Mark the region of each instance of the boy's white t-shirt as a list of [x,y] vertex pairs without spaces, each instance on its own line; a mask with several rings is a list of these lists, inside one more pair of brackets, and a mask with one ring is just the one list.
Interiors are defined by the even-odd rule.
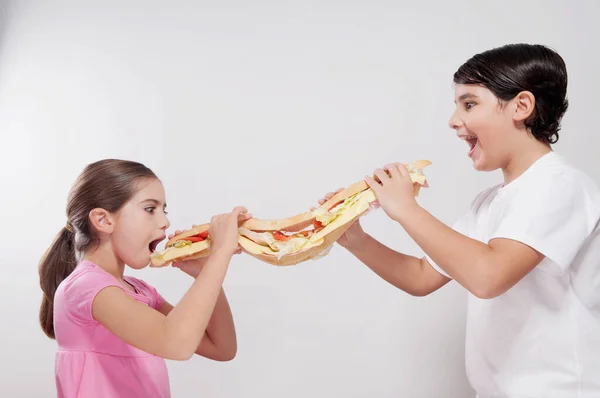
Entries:
[[[469,293],[466,335],[466,371],[470,382],[480,398],[504,397],[517,398],[583,398],[600,397],[600,227],[600,190],[591,179],[553,151],[541,158],[517,179],[505,186],[499,185],[481,192],[473,202],[470,210],[456,222],[453,228],[463,234],[486,243],[495,238],[507,238],[527,244],[545,255],[545,259],[531,272],[505,293],[493,299],[480,299]],[[427,258],[434,268],[444,275],[451,277],[428,257]]]

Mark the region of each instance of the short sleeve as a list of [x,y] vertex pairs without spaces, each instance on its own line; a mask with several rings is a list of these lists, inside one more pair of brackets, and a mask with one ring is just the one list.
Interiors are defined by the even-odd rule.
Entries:
[[569,267],[580,249],[595,227],[600,215],[596,194],[586,190],[583,186],[560,175],[551,178],[535,182],[515,193],[502,218],[495,229],[490,233],[489,240],[496,238],[505,238],[515,240],[528,245],[544,255],[546,259],[540,264],[539,269],[560,275]]
[[154,309],[159,310],[162,305],[166,302],[165,298],[154,288],[152,288],[154,292],[153,293],[154,299],[153,297]]
[[79,274],[75,279],[74,277],[65,288],[65,298],[68,305],[68,310],[71,316],[76,319],[83,322],[95,322],[92,315],[92,303],[97,294],[103,289],[110,286],[114,286],[122,288],[118,283],[113,276],[101,270],[90,270]]

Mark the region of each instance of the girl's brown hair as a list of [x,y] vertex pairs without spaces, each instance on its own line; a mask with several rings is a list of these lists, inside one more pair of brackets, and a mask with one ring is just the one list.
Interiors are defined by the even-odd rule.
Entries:
[[142,164],[136,162],[116,159],[106,159],[89,164],[78,177],[70,191],[66,208],[67,222],[65,226],[57,235],[54,241],[44,254],[39,265],[40,286],[43,294],[39,315],[39,320],[42,328],[48,337],[55,338],[53,316],[53,304],[55,292],[62,281],[73,272],[77,264],[79,255],[89,250],[98,243],[98,238],[90,222],[89,215],[94,208],[101,208],[111,212],[118,212],[127,201],[136,193],[138,182],[144,179],[157,179],[156,175],[148,168]]

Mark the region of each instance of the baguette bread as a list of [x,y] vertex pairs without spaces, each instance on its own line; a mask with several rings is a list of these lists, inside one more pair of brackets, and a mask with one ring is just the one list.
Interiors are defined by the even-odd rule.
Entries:
[[[377,206],[377,196],[364,180],[355,183],[342,190],[317,208],[288,218],[271,220],[251,218],[241,224],[239,230],[239,244],[244,252],[268,264],[279,266],[295,265],[308,260],[320,258],[328,254],[333,245],[355,221]],[[209,224],[202,224],[185,231],[175,236],[167,242],[164,250],[154,252],[151,258],[151,266],[158,267],[167,265],[172,262],[208,256],[210,252],[210,238],[208,234]],[[420,188],[428,184],[421,170],[432,163],[426,160],[420,160],[406,165],[413,183],[415,196],[419,195]]]

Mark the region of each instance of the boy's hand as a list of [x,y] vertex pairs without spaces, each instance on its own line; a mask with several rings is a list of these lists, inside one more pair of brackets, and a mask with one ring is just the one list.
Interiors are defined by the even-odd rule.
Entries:
[[[400,163],[393,163],[387,165],[382,169],[375,170],[374,175],[379,178],[380,182],[369,176],[364,177],[366,182],[375,193],[382,208],[389,217],[399,222],[407,214],[413,209],[418,206],[414,194],[413,184],[409,173],[404,165]],[[385,172],[388,171],[390,175]]]
[[[366,234],[362,228],[358,219],[340,236],[340,238],[336,241],[339,245],[349,250],[356,248],[359,248],[364,241],[366,236]],[[324,204],[327,200],[331,199],[334,195],[342,191],[345,188],[339,188],[332,192],[327,193],[324,197],[318,200],[318,204],[320,205]],[[311,207],[311,211],[315,209],[315,207]]]

